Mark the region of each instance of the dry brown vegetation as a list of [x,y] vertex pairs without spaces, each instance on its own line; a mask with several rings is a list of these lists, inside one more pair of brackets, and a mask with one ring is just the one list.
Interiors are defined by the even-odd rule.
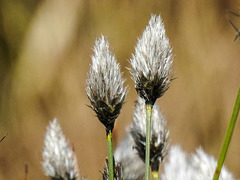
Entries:
[[[41,164],[42,159],[41,155],[44,134],[49,120],[57,117],[66,135],[74,146],[78,159],[81,174],[86,176],[90,179],[100,179],[101,175],[98,171],[103,169],[104,160],[107,153],[104,128],[98,121],[93,111],[85,105],[90,103],[86,97],[85,88],[86,73],[89,69],[90,57],[95,39],[102,34],[106,35],[127,79],[125,84],[131,87],[125,104],[115,126],[115,146],[124,135],[126,126],[131,122],[133,106],[136,95],[130,75],[124,67],[129,67],[129,60],[138,36],[141,34],[149,19],[151,13],[161,14],[175,55],[174,66],[174,73],[176,78],[167,92],[158,102],[167,119],[170,132],[171,143],[179,143],[187,152],[193,152],[198,146],[202,146],[208,153],[217,157],[224,134],[232,111],[240,80],[240,51],[239,40],[233,43],[235,32],[226,20],[227,15],[240,29],[240,18],[236,18],[227,14],[225,10],[239,11],[240,2],[233,0],[196,1],[176,0],[161,1],[137,0],[81,0],[46,0],[42,1],[26,0],[0,0],[0,137],[7,133],[9,134],[0,144],[0,179],[24,179],[24,165],[28,163],[30,180],[49,179],[43,175]],[[240,178],[240,124],[238,121],[226,160],[226,165],[236,176]]]

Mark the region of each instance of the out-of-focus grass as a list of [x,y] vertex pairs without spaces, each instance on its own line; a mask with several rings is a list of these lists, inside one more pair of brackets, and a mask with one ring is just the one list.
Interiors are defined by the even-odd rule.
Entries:
[[[179,143],[187,151],[192,152],[196,147],[201,146],[209,153],[217,156],[233,106],[236,93],[238,89],[240,80],[239,41],[233,44],[234,32],[226,19],[226,9],[238,10],[240,4],[236,1],[204,1],[169,1],[105,0],[101,1],[93,0],[80,1],[76,0],[64,1],[57,0],[33,1],[1,0],[0,6],[0,135],[8,132],[8,136],[0,144],[0,179],[23,179],[25,162],[29,165],[29,179],[48,179],[43,175],[40,161],[44,134],[48,121],[54,117],[58,117],[64,132],[74,146],[78,157],[81,174],[93,179],[100,179],[99,170],[103,169],[104,160],[107,153],[105,142],[105,131],[91,110],[85,105],[89,103],[85,93],[85,84],[86,74],[89,69],[90,57],[95,39],[103,34],[108,37],[113,50],[125,73],[126,85],[130,85],[130,91],[122,111],[116,123],[115,135],[116,143],[124,136],[125,128],[131,121],[133,106],[136,95],[130,75],[124,67],[129,65],[128,60],[133,52],[137,37],[141,34],[149,19],[151,13],[161,14],[164,20],[167,32],[175,54],[174,69],[176,80],[174,80],[168,92],[158,101],[167,119],[172,143]],[[240,127],[238,122],[235,130],[226,161],[227,167],[239,177],[240,159],[239,146],[240,134]],[[236,25],[240,24],[240,19],[233,19]]]

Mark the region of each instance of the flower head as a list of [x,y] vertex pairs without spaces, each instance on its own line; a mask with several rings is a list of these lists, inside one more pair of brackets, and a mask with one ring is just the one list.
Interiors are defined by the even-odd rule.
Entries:
[[[161,177],[162,180],[176,180],[174,179],[183,180],[212,180],[215,170],[217,163],[217,162],[214,157],[211,156],[207,154],[200,148],[197,149],[195,153],[191,155],[184,152],[183,151],[179,146],[175,145],[170,148],[168,156],[168,160],[166,164],[164,164],[164,171]],[[236,180],[232,174],[228,171],[226,167],[223,166],[219,179],[220,180]]]
[[[168,147],[168,138],[169,132],[166,128],[166,122],[164,117],[161,113],[156,103],[153,107],[152,114],[151,134],[150,155],[150,164],[152,171],[158,171],[159,165],[163,160],[166,155]],[[137,150],[140,157],[143,161],[145,161],[146,131],[146,121],[145,119],[146,115],[145,102],[140,96],[137,100],[135,107],[133,118],[133,123],[130,131],[135,143],[135,147]]]
[[191,165],[191,160],[187,154],[182,150],[180,146],[176,145],[173,145],[169,150],[168,155],[168,159],[166,163],[164,165],[164,171],[160,178],[163,180],[177,180],[175,179],[182,180],[197,180],[195,179],[196,177],[195,170]]
[[122,75],[119,65],[116,61],[115,56],[110,52],[109,48],[109,44],[107,40],[103,36],[96,40],[94,48],[94,54],[91,58],[92,62],[90,70],[88,74],[88,78],[86,84],[86,92],[89,99],[91,103],[91,107],[96,113],[99,120],[103,123],[107,130],[112,130],[114,125],[115,120],[118,116],[124,102],[127,91],[127,89],[123,87],[124,80],[122,79]]
[[[202,148],[198,148],[196,151],[196,153],[192,155],[192,165],[195,169],[197,173],[196,180],[212,180],[217,164],[217,162],[214,157],[204,152]],[[219,180],[235,180],[234,176],[231,174],[225,166],[223,166],[221,172],[220,177],[219,175]]]
[[115,161],[120,164],[121,164],[122,168],[123,179],[126,180],[139,180],[143,178],[144,174],[144,168],[145,164],[144,163],[140,158],[136,149],[134,148],[135,144],[129,131],[129,128],[125,137],[120,143],[114,153]]
[[143,98],[147,103],[154,104],[157,98],[161,97],[165,92],[167,90],[172,79],[171,70],[173,58],[172,51],[169,41],[165,33],[165,30],[163,22],[160,16],[152,15],[150,19],[149,24],[143,32],[142,37],[138,38],[137,44],[135,48],[135,53],[130,61],[132,68],[130,71],[133,77],[131,78],[134,80],[136,91],[138,92],[139,96]]
[[44,142],[44,148],[42,153],[43,159],[42,165],[46,176],[48,176],[56,180],[66,179],[69,180],[74,180],[78,179],[79,175],[78,177],[77,161],[76,157],[68,142],[63,134],[60,126],[57,121],[57,119],[54,119],[49,125],[46,132]]

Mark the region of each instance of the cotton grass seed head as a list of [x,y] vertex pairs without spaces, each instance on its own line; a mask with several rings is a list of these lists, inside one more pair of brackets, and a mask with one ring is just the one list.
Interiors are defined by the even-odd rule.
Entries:
[[54,119],[49,125],[46,132],[44,142],[44,148],[42,153],[43,159],[42,165],[46,176],[48,176],[55,180],[77,180],[79,176],[78,175],[77,161],[76,157],[67,140],[62,132],[61,128],[57,121],[57,119]]
[[127,93],[127,89],[123,85],[124,81],[121,74],[119,65],[116,61],[115,57],[109,49],[109,43],[103,35],[102,37],[96,40],[94,48],[94,55],[91,57],[92,61],[86,84],[86,92],[89,99],[91,103],[91,107],[96,113],[99,120],[103,123],[107,130],[112,130],[114,125],[115,120],[119,115]]
[[[196,153],[192,155],[192,161],[191,163],[193,167],[196,171],[196,180],[212,180],[217,164],[217,163],[216,159],[212,156],[207,154],[202,148],[198,148],[196,151]],[[231,172],[229,172],[227,168],[224,166],[223,165],[219,178],[219,180],[236,180],[236,179]]]
[[176,145],[170,147],[168,154],[167,159],[167,160],[164,164],[164,168],[163,172],[161,176],[161,180],[196,180],[196,174],[195,170],[191,165],[191,160],[189,156],[182,150],[180,146]]
[[[178,145],[175,145],[170,148],[168,155],[168,161],[164,164],[164,168],[163,172],[161,176],[161,180],[177,180],[175,179],[182,180],[212,180],[215,170],[217,163],[217,162],[213,156],[211,156],[204,152],[202,148],[198,148],[194,154],[188,154],[184,152],[183,151]],[[232,174],[232,173],[227,170],[227,168],[223,166],[219,179],[220,180],[236,180],[236,179]]]
[[173,59],[172,50],[168,39],[165,33],[165,30],[163,22],[160,16],[152,15],[150,19],[149,23],[146,28],[143,32],[142,37],[138,38],[137,44],[135,48],[135,54],[133,54],[130,61],[132,68],[130,71],[135,84],[135,88],[138,93],[140,97],[144,98],[147,103],[154,104],[157,98],[161,97],[165,92],[168,88],[170,83],[173,80],[171,71]]
[[[166,128],[166,122],[164,117],[160,111],[156,103],[153,107],[152,112],[151,136],[150,151],[150,164],[152,171],[158,171],[159,165],[164,159],[166,155],[168,147],[168,140],[169,132]],[[145,102],[140,96],[137,100],[135,107],[133,118],[133,123],[130,131],[135,143],[135,147],[141,159],[145,162],[146,132],[146,113]]]
[[129,129],[127,129],[127,132],[125,137],[120,143],[117,147],[114,153],[115,161],[119,164],[121,164],[122,168],[123,179],[126,180],[140,180],[143,178],[145,170],[144,172],[145,163],[144,165],[144,163],[138,155],[138,153],[136,149],[134,148],[135,144],[133,139],[129,131]]

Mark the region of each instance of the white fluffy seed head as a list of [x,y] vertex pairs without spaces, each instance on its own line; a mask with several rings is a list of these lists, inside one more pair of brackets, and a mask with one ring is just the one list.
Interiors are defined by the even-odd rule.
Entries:
[[[164,165],[164,171],[161,177],[162,180],[176,180],[174,179],[183,180],[212,180],[215,170],[217,163],[217,162],[214,157],[211,156],[207,154],[200,148],[197,149],[195,154],[192,154],[192,155],[184,153],[182,149],[178,146],[175,145],[170,148],[168,156],[168,160]],[[226,167],[223,166],[219,179],[220,180],[236,180],[236,179],[232,174],[232,173],[228,171]]]
[[145,165],[138,155],[138,153],[136,149],[134,148],[135,144],[129,131],[129,129],[127,129],[127,132],[125,137],[120,143],[117,147],[114,153],[114,157],[116,162],[120,164],[121,164],[123,173],[123,179],[126,180],[139,180],[143,178],[145,170],[144,172],[144,169]]
[[103,36],[96,40],[94,48],[94,54],[91,58],[92,62],[86,83],[86,92],[89,99],[91,103],[91,107],[96,113],[100,121],[104,124],[107,129],[113,128],[114,122],[118,116],[125,99],[127,92],[127,88],[124,88],[123,83],[124,85],[124,81],[122,78],[122,73],[120,72],[120,68],[113,53],[109,50],[109,44],[106,38]]
[[[159,164],[162,163],[163,160],[166,155],[168,147],[168,140],[169,132],[166,127],[166,121],[159,108],[157,104],[154,104],[152,111],[151,125],[151,129],[150,160],[150,164],[152,168],[152,170],[156,168],[158,168]],[[133,118],[133,124],[132,124],[130,129],[132,137],[133,138],[135,143],[135,147],[137,150],[139,155],[144,162],[145,160],[145,151],[146,129],[146,112],[145,101],[140,97],[138,97],[135,107]]]
[[77,160],[75,155],[67,140],[62,132],[61,128],[57,121],[57,119],[54,119],[49,125],[47,128],[46,134],[45,135],[43,153],[42,151],[43,160],[42,164],[45,175],[57,180],[58,179],[76,180],[79,176],[77,165]]
[[[217,162],[214,157],[205,153],[202,148],[198,148],[196,151],[196,153],[192,155],[192,165],[197,172],[196,180],[212,180],[217,164]],[[223,166],[219,177],[219,180],[235,180],[234,176],[229,172],[225,166]]]
[[194,168],[190,165],[190,160],[186,153],[177,145],[173,145],[169,150],[166,163],[164,165],[164,171],[160,178],[163,180],[195,180],[195,176],[196,176]]
[[109,48],[109,44],[107,40],[104,36],[101,36],[101,38],[97,39],[95,43],[94,50],[94,55],[90,58],[92,58],[92,62],[89,74],[88,75],[87,86],[86,88],[87,94],[92,101],[96,100],[95,99],[93,94],[92,95],[93,91],[96,93],[99,99],[105,99],[107,104],[111,104],[111,100],[117,97],[118,97],[120,102],[123,99],[126,92],[126,88],[123,87],[124,80],[122,78],[122,73],[120,72],[120,68],[113,53],[111,52]]
[[130,71],[135,84],[135,87],[139,95],[147,101],[147,102],[154,103],[156,99],[162,96],[168,88],[170,83],[172,79],[172,64],[173,60],[172,49],[170,45],[169,41],[165,33],[165,30],[163,22],[160,16],[152,15],[150,19],[149,23],[146,28],[143,32],[142,37],[138,38],[137,44],[135,48],[135,53],[130,61],[132,68]]

